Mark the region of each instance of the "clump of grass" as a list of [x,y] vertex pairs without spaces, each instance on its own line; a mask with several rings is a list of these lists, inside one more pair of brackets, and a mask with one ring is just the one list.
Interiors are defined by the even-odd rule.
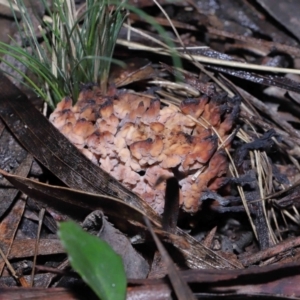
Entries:
[[[37,15],[26,7],[23,0],[7,0],[7,4],[11,9],[19,28],[19,33],[22,39],[22,43],[14,43],[6,44],[0,42],[0,54],[6,55],[10,59],[0,59],[4,63],[21,76],[21,83],[35,90],[38,95],[48,103],[52,109],[65,95],[71,95],[74,101],[77,99],[81,83],[98,83],[104,95],[106,91],[108,76],[111,63],[115,63],[125,67],[125,64],[112,58],[119,31],[127,15],[127,11],[131,11],[145,20],[156,29],[164,41],[163,45],[167,48],[175,66],[181,67],[181,62],[173,42],[162,27],[150,16],[143,11],[133,6],[127,4],[127,0],[86,0],[84,5],[77,11],[75,5],[75,0],[53,0],[52,8],[48,6],[47,0],[40,0],[46,9],[46,16],[39,20]],[[10,62],[11,58],[20,63],[36,77],[38,81],[34,81],[21,70]],[[36,18],[40,25],[36,26]],[[21,21],[16,17],[21,15]]]
[[[72,95],[73,99],[77,99],[80,83],[98,83],[103,93],[106,92],[108,76],[111,62],[121,63],[112,59],[113,52],[119,31],[126,17],[125,0],[118,1],[102,0],[87,0],[80,10],[76,11],[74,0],[53,0],[53,7],[49,7],[46,1],[42,0],[47,12],[47,17],[40,21],[41,25],[35,28],[32,19],[32,15],[25,5],[23,0],[14,0],[22,16],[21,23],[16,19],[23,40],[22,44],[28,46],[23,48],[22,45],[0,43],[0,53],[7,54],[27,67],[40,81],[36,84],[25,74],[10,64],[17,72],[21,73],[25,84],[35,89],[38,95],[45,99],[52,108],[66,95]],[[1,60],[6,64],[10,62]],[[42,41],[38,40],[39,35]]]

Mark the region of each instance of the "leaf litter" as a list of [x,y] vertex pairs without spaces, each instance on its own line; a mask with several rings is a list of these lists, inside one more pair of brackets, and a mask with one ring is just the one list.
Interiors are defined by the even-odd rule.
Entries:
[[[19,228],[5,243],[9,243],[13,251],[15,242],[21,244],[24,238],[36,239],[38,209],[47,208],[39,243],[38,263],[50,266],[47,273],[35,274],[34,286],[48,287],[58,282],[52,292],[68,294],[68,290],[57,290],[75,278],[63,264],[65,275],[53,275],[60,267],[64,258],[59,249],[50,252],[41,245],[48,243],[57,243],[53,222],[70,218],[81,223],[90,212],[100,209],[109,217],[109,228],[127,239],[128,244],[151,264],[155,249],[146,246],[152,241],[142,220],[144,215],[149,218],[156,233],[168,246],[168,251],[185,281],[191,283],[184,274],[202,274],[189,268],[202,269],[219,283],[208,288],[209,277],[194,279],[192,289],[196,296],[219,297],[233,297],[231,289],[235,288],[235,295],[276,297],[280,285],[282,298],[291,298],[300,294],[295,285],[297,278],[299,215],[298,211],[299,125],[295,117],[297,110],[298,78],[265,72],[297,73],[299,67],[297,47],[298,41],[270,19],[262,22],[266,12],[261,0],[252,5],[245,1],[192,1],[172,4],[161,2],[163,11],[149,1],[139,1],[137,5],[146,11],[151,10],[152,17],[165,28],[178,49],[177,54],[184,61],[184,70],[179,66],[171,67],[170,49],[143,19],[132,17],[131,28],[136,34],[133,41],[121,30],[114,57],[129,62],[133,70],[113,74],[107,94],[103,95],[93,84],[85,85],[76,104],[66,97],[50,118],[64,135],[93,162],[90,162],[51,126],[33,106],[21,104],[13,98],[22,95],[1,75],[1,118],[25,149],[43,166],[57,177],[52,177],[45,169],[34,180],[25,178],[27,173],[10,175],[4,171],[0,173],[16,188],[35,200],[28,199]],[[152,299],[160,294],[170,298],[170,287],[162,282],[143,279],[138,287],[129,280],[128,298],[147,289]],[[18,273],[18,280],[24,276],[26,282],[30,282],[31,264],[21,260],[28,255],[31,262],[33,253],[6,255]],[[171,178],[179,188],[179,206],[171,206],[165,192]],[[222,287],[222,270],[204,270],[228,268],[229,289]],[[253,277],[256,272],[263,274],[265,280],[242,282],[241,276]],[[17,284],[9,280],[9,271],[5,269],[0,281],[9,286]],[[260,269],[231,270],[260,264]],[[132,56],[138,55],[152,63],[136,60],[136,67]],[[271,94],[267,90],[269,86],[280,87]],[[172,33],[172,22],[180,33]],[[58,187],[63,181],[70,189]],[[186,178],[190,179],[188,187],[184,185]],[[30,115],[22,113],[28,107]],[[167,206],[170,212],[161,214]],[[10,207],[3,210],[9,215]],[[2,290],[9,295],[9,289]]]

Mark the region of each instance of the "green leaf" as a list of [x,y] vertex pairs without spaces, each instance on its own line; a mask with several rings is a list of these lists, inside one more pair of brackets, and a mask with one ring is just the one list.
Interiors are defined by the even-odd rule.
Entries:
[[61,240],[63,246],[67,251],[71,265],[96,294],[96,295],[103,300],[110,299],[118,300],[125,299],[126,295],[126,277],[123,264],[122,259],[106,242],[95,236],[90,235],[80,228],[76,223],[68,221],[70,222],[60,222],[58,234]]

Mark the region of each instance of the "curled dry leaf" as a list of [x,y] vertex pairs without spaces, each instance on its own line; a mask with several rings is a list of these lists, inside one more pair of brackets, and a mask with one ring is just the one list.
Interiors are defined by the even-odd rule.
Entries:
[[131,244],[129,238],[112,225],[104,216],[102,211],[95,210],[86,217],[83,223],[83,228],[88,231],[88,232],[97,236],[110,245],[114,251],[122,257],[122,259],[127,278],[146,278],[149,271],[149,264],[137,251]]
[[[232,128],[237,112],[234,108],[233,101],[224,94],[217,94],[210,97],[203,95],[198,98],[184,100],[181,105],[181,111],[172,106],[163,106],[160,100],[146,95],[138,95],[128,92],[117,91],[114,96],[102,96],[98,87],[92,87],[88,86],[82,90],[77,103],[72,106],[69,97],[64,98],[50,116],[50,121],[84,154],[96,164],[138,195],[155,209],[159,214],[163,212],[165,192],[165,182],[157,183],[160,178],[169,178],[175,175],[180,181],[180,202],[184,210],[195,213],[199,208],[199,201],[202,192],[208,188],[214,191],[220,187],[223,178],[227,172],[227,159],[222,150],[217,152],[218,140],[215,130],[222,139],[226,139]],[[207,121],[208,126],[205,128],[195,121],[201,117]],[[197,171],[205,166],[205,170],[199,177],[193,176]]]

